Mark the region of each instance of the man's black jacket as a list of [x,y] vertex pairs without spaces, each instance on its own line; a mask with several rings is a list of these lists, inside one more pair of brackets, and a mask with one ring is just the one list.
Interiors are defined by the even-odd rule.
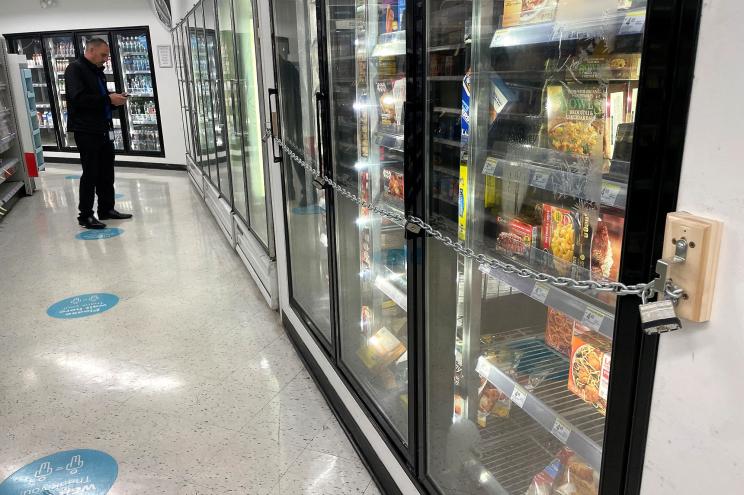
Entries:
[[99,84],[99,80],[103,82],[103,87],[106,88],[106,81],[103,69],[90,62],[84,57],[80,58],[71,62],[65,71],[65,86],[68,115],[67,130],[72,132],[105,133],[109,131],[111,125],[106,116],[106,106],[111,103],[108,94],[103,95]]

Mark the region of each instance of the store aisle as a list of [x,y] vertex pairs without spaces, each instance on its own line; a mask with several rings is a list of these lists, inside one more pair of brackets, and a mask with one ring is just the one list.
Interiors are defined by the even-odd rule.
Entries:
[[[379,492],[285,336],[278,314],[268,309],[249,276],[183,172],[117,169],[118,209],[135,213],[134,221],[107,221],[109,226],[123,229],[121,236],[99,240],[78,240],[74,236],[82,231],[76,226],[77,167],[55,166],[43,174],[39,192],[21,200],[0,227],[0,278],[4,282],[0,308],[0,347],[3,367],[0,376],[0,481],[30,462],[56,452],[80,448],[105,451],[118,461],[118,477],[110,494],[325,494],[375,494]],[[60,300],[87,293],[110,293],[119,297],[118,304],[104,312],[83,318],[60,319],[47,316],[47,307]]]

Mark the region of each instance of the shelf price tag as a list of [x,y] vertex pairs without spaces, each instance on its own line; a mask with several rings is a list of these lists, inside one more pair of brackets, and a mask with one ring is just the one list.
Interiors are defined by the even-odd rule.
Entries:
[[487,378],[490,370],[490,365],[485,358],[481,356],[478,360],[476,367],[476,372],[485,378]]
[[588,307],[585,311],[581,323],[585,326],[595,331],[599,331],[604,320],[604,314],[594,308]]
[[517,384],[515,384],[513,391],[510,397],[510,400],[519,407],[523,409],[528,393],[524,388]]
[[547,185],[550,175],[548,172],[540,171],[535,171],[532,176],[532,180],[530,181],[533,186],[541,189],[545,189]]
[[645,21],[645,16],[643,11],[639,12],[636,12],[626,15],[619,29],[618,34],[622,35],[631,34],[638,34],[642,33]]
[[531,298],[543,304],[544,304],[546,300],[550,290],[550,286],[542,282],[536,282],[532,290],[531,294]]
[[610,206],[614,206],[621,189],[619,185],[606,182],[603,182],[601,194],[601,203]]
[[570,435],[571,431],[570,427],[564,422],[560,418],[556,418],[551,430],[551,434],[560,440],[562,443],[566,444]]

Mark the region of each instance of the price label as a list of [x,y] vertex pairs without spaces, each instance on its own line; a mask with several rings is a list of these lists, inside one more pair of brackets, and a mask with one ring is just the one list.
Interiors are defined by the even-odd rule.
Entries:
[[556,418],[553,426],[551,430],[551,434],[557,438],[563,443],[566,443],[570,435],[571,431],[570,427],[559,418]]
[[645,21],[645,16],[643,12],[626,15],[622,24],[619,29],[618,34],[622,35],[629,34],[638,34],[642,33]]
[[497,30],[494,34],[490,47],[492,48],[497,47],[502,45],[502,43],[509,37],[508,31],[504,30]]
[[487,377],[489,373],[490,367],[489,363],[487,361],[484,357],[480,357],[478,360],[476,367],[476,372],[482,376]]
[[612,206],[614,206],[618,196],[621,191],[621,187],[619,185],[606,182],[604,182],[602,186],[601,197],[601,203]]
[[532,298],[537,301],[544,304],[550,290],[550,286],[544,283],[540,282],[536,282],[532,290],[531,295]]
[[604,314],[596,309],[590,307],[585,310],[581,323],[592,330],[599,331],[600,328],[604,320]]
[[497,166],[496,162],[490,159],[487,159],[487,160],[482,171],[483,175],[495,176],[496,165]]
[[542,171],[535,171],[531,181],[531,185],[538,188],[544,189],[547,185],[547,183],[550,177],[549,173]]
[[527,391],[519,385],[515,383],[514,389],[512,393],[510,398],[512,402],[518,406],[518,407],[523,408],[525,402],[527,397]]

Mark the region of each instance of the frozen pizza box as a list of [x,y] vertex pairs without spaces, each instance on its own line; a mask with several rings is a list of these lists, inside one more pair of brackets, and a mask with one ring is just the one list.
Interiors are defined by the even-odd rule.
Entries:
[[545,343],[565,356],[570,356],[571,352],[571,345],[575,320],[561,312],[549,307],[547,313],[547,321],[545,335]]
[[606,412],[612,348],[610,340],[598,333],[592,331],[576,322],[572,336],[568,386],[569,390],[586,402],[594,406],[603,416]]

